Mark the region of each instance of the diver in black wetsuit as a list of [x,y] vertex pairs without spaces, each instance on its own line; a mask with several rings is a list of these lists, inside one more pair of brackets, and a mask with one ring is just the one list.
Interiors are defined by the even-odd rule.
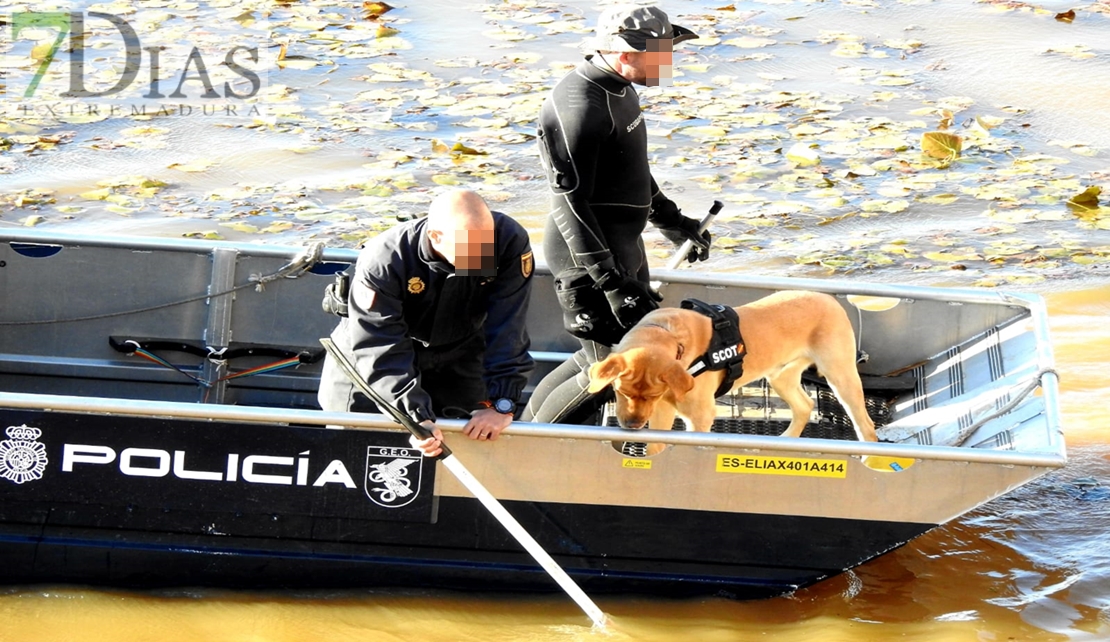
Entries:
[[545,259],[553,271],[567,328],[582,342],[582,349],[541,380],[522,417],[541,422],[583,423],[599,409],[604,397],[586,393],[589,365],[605,357],[627,328],[658,306],[659,296],[649,286],[648,265],[641,236],[649,220],[676,246],[689,239],[695,244],[688,257],[691,262],[708,258],[710,235],[698,232],[699,221],[685,216],[659,189],[648,167],[646,127],[633,83],[654,86],[670,78],[672,44],[698,37],[687,29],[672,25],[664,12],[656,7],[611,7],[600,16],[593,54],[558,83],[542,107],[539,125],[539,148],[552,193],[553,210],[547,221],[544,240]]

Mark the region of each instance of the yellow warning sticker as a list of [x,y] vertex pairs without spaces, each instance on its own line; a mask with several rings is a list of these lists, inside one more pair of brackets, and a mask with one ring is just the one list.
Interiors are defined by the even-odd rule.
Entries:
[[643,459],[623,458],[622,465],[623,468],[643,469],[652,469],[652,461],[647,459]]
[[845,460],[837,460],[745,455],[732,455],[718,454],[716,472],[822,477],[831,478],[845,478],[847,467]]

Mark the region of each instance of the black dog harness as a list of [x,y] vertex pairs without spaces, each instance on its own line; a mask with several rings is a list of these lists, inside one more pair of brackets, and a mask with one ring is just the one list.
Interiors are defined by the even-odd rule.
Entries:
[[713,396],[718,397],[729,392],[733,383],[743,374],[743,361],[746,353],[739,327],[738,315],[733,308],[721,305],[713,305],[694,299],[686,299],[681,302],[680,307],[698,312],[710,318],[713,328],[712,334],[707,352],[694,361],[687,371],[692,376],[697,376],[709,370],[726,370],[724,380]]

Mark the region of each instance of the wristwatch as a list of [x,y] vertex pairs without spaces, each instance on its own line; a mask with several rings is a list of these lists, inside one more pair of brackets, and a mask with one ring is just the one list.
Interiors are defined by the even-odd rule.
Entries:
[[491,407],[501,414],[511,414],[514,412],[516,404],[512,399],[502,397],[494,401]]
[[491,408],[502,414],[511,414],[515,411],[516,403],[512,400],[508,398],[500,398],[492,402],[488,400],[485,400],[479,403],[484,408]]

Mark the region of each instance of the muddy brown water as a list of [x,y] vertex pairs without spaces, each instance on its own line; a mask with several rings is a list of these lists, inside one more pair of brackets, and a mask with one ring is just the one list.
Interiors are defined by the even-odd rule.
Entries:
[[[1070,25],[1052,19],[1071,5],[937,1],[759,2],[733,4],[692,1],[669,1],[664,8],[726,41],[747,36],[744,46],[709,44],[676,58],[684,79],[702,83],[689,94],[735,115],[779,111],[784,122],[754,126],[729,124],[727,138],[707,141],[675,130],[683,125],[713,126],[713,118],[679,121],[695,109],[658,90],[643,90],[657,175],[687,212],[698,212],[715,197],[727,202],[717,234],[736,240],[704,266],[708,270],[944,285],[994,285],[1042,293],[1048,301],[1070,460],[1068,466],[860,567],[784,598],[747,603],[713,599],[679,601],[612,597],[597,600],[614,621],[608,632],[595,632],[570,601],[559,595],[519,597],[427,591],[262,593],[205,590],[141,593],[66,587],[10,587],[0,592],[0,640],[543,640],[1110,640],[1110,331],[1105,321],[1110,313],[1110,231],[1098,225],[1099,210],[1084,220],[1053,197],[1052,184],[1109,187],[1110,121],[1110,23],[1102,3],[1084,5]],[[437,187],[432,176],[448,174],[487,193],[500,209],[516,214],[538,237],[546,203],[531,144],[505,143],[465,120],[509,115],[512,131],[527,133],[533,124],[504,106],[476,116],[448,114],[444,105],[425,108],[419,128],[378,129],[341,122],[322,112],[334,102],[365,113],[388,109],[357,94],[383,88],[397,93],[424,88],[465,100],[464,88],[482,82],[525,83],[506,96],[518,103],[548,87],[576,57],[581,33],[545,31],[580,14],[590,26],[598,10],[588,2],[468,4],[432,0],[402,4],[387,16],[412,47],[365,59],[317,51],[304,30],[285,26],[295,11],[305,21],[329,14],[328,35],[361,18],[343,4],[157,2],[137,10],[205,16],[252,10],[305,55],[336,62],[305,70],[274,70],[267,81],[295,87],[306,116],[255,127],[216,118],[109,119],[72,123],[6,118],[37,133],[73,132],[72,141],[47,150],[16,144],[0,153],[0,226],[35,224],[60,230],[169,236],[214,232],[227,239],[290,243],[318,237],[353,245],[360,230],[388,224],[394,214],[419,211]],[[967,104],[955,112],[957,132],[979,115],[1009,119],[991,133],[1005,151],[975,153],[934,189],[899,195],[894,169],[856,178],[844,175],[850,163],[913,159],[905,151],[868,147],[838,156],[831,140],[814,138],[843,204],[782,158],[784,150],[805,137],[793,128],[823,121],[821,105],[839,104],[838,119],[887,119],[886,128],[912,142],[940,119],[920,110]],[[452,173],[461,165],[431,153],[431,138],[482,146],[505,171],[494,177]],[[134,174],[168,183],[155,196],[123,201],[123,213],[79,195]],[[974,193],[987,184],[1010,188],[1031,175],[1006,171],[1012,159],[1032,153],[1063,159],[1021,190],[994,198]],[[365,192],[394,175],[372,166],[389,149],[419,157],[399,169],[410,172],[413,184],[392,183],[391,201]],[[370,82],[366,65],[385,62],[429,71],[440,81]],[[770,92],[813,93],[805,106],[773,107]],[[483,33],[508,26],[539,36],[525,41],[500,41]],[[865,212],[863,201],[901,198],[910,204],[904,210]],[[217,161],[206,171],[184,172],[167,166],[201,159]],[[14,203],[13,195],[50,190],[43,203]],[[166,130],[149,138],[120,133],[142,124]],[[1007,222],[986,213],[1024,210],[1040,214]],[[480,64],[530,52],[544,56],[521,63]],[[407,97],[388,117],[401,120],[419,101]],[[260,230],[276,222],[293,224],[274,233],[227,226],[245,222]],[[476,67],[444,67],[435,61],[470,58]],[[748,162],[758,162],[768,173],[734,172]],[[777,139],[749,144],[761,130],[780,133]],[[922,201],[940,192],[960,197],[948,203]],[[27,52],[2,42],[4,57]],[[898,243],[913,250],[908,258],[890,250]],[[235,22],[212,20],[216,33]],[[4,0],[4,13],[25,7]],[[656,261],[666,249],[653,242]]]

